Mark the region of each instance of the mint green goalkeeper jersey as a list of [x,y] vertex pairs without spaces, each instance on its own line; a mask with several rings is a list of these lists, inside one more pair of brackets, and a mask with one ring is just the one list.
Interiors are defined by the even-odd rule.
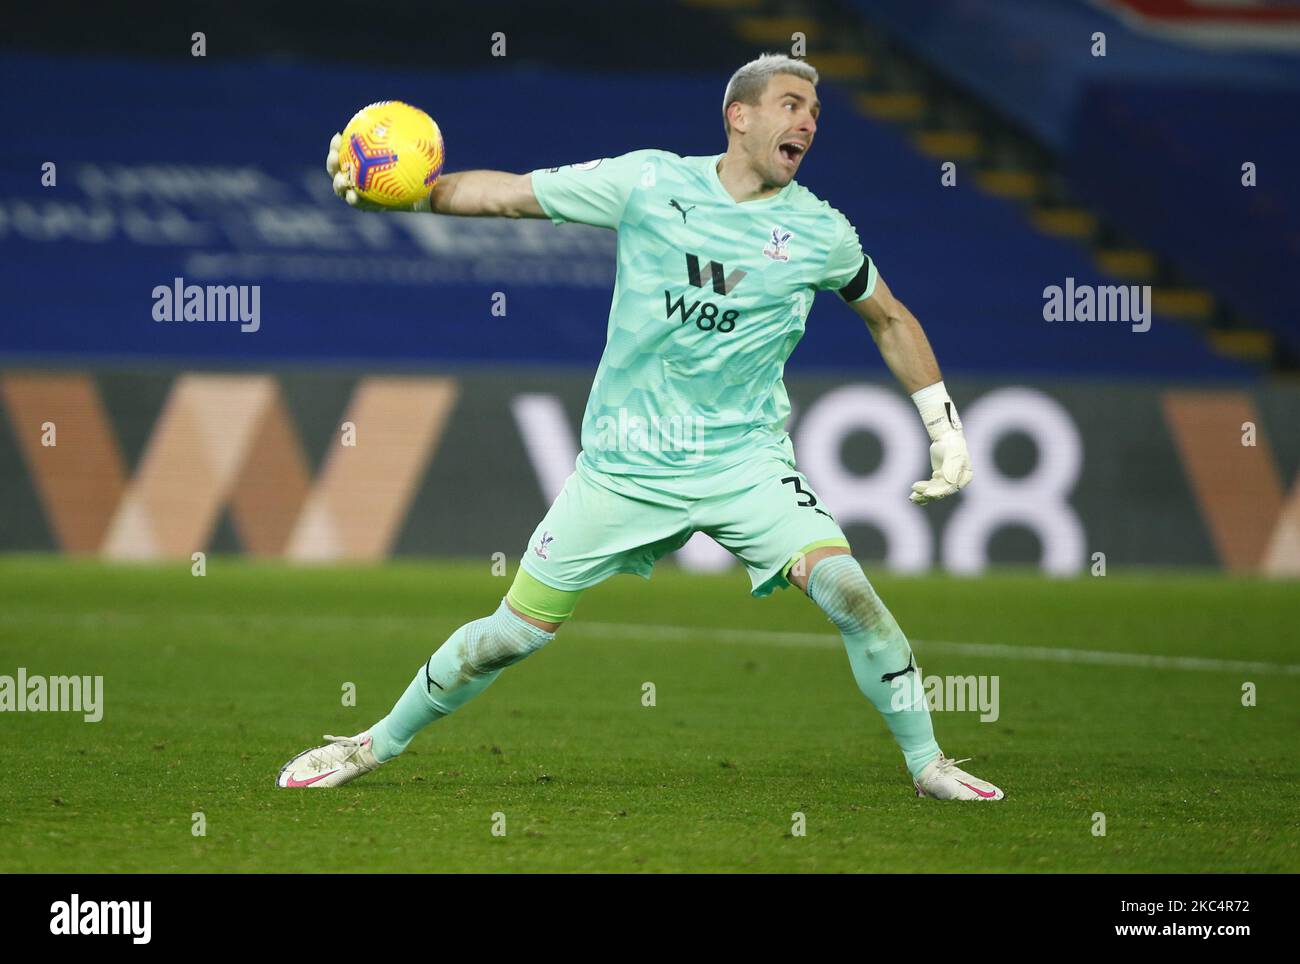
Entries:
[[850,302],[870,296],[876,284],[875,266],[863,252],[854,226],[837,210],[794,181],[769,198],[736,203],[720,182],[716,168],[721,155],[689,158],[650,148],[617,157],[532,172],[532,189],[542,208],[555,223],[576,222],[617,230],[617,269],[604,351],[585,410],[581,436],[584,461],[602,472],[659,476],[685,475],[731,467],[764,446],[780,446],[793,459],[785,424],[791,410],[783,381],[784,365],[804,331],[815,291],[831,289]]

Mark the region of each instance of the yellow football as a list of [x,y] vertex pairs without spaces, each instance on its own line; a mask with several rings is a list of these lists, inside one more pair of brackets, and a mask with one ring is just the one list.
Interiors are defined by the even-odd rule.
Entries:
[[365,106],[355,114],[343,130],[339,154],[339,168],[362,198],[388,208],[407,209],[428,195],[440,175],[444,159],[444,142],[437,123],[423,110],[400,101],[382,101]]

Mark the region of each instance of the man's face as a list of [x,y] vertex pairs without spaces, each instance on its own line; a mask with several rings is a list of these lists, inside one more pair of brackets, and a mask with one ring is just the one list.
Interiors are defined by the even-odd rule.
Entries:
[[777,74],[771,78],[757,106],[744,104],[742,142],[753,166],[766,183],[783,187],[793,179],[815,136],[820,107],[815,88],[809,81],[788,74]]

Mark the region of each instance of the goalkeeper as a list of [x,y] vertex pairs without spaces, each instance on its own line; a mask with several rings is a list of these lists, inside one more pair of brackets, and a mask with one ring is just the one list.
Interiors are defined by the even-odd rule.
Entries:
[[[583,592],[618,572],[649,576],[656,561],[703,531],[746,565],[756,598],[793,583],[839,628],[857,684],[887,724],[902,753],[917,795],[958,800],[1001,800],[1002,790],[970,774],[940,751],[909,642],[854,559],[840,526],[797,467],[785,425],[791,409],[782,380],[784,363],[801,337],[815,291],[833,290],[862,317],[888,367],[915,402],[929,436],[933,475],[914,484],[910,500],[922,504],[952,495],[971,481],[972,473],[962,427],[920,323],[891,293],[847,218],[793,179],[814,140],[820,110],[813,67],[783,55],[765,55],[739,69],[728,83],[722,107],[728,147],[720,156],[686,157],[655,149],[519,175],[488,170],[443,175],[419,209],[447,215],[547,218],[604,227],[618,232],[617,267],[605,348],[585,409],[577,467],[527,543],[516,577],[496,612],[460,626],[421,666],[388,715],[355,737],[336,737],[289,760],[277,778],[282,787],[342,786],[397,757],[424,726],[461,708],[508,668],[549,643],[572,614]],[[338,168],[338,135],[326,159],[336,192],[354,207],[368,207]],[[630,425],[651,428],[651,439],[614,428]]]

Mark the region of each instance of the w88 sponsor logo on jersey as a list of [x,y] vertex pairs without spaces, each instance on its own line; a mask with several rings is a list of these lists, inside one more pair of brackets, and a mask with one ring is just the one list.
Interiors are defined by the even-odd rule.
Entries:
[[734,331],[740,312],[735,309],[720,310],[716,304],[706,301],[696,300],[687,305],[687,295],[680,295],[674,302],[670,291],[665,290],[665,306],[666,318],[671,321],[676,314],[680,316],[679,324],[684,325],[694,319],[695,325],[700,331],[716,331],[724,334]]
[[[721,309],[711,301],[696,300],[686,307],[687,295],[681,295],[673,302],[671,291],[665,289],[665,317],[671,321],[676,313],[680,318],[680,324],[685,325],[694,318],[696,327],[702,331],[716,331],[724,334],[734,331],[740,312],[735,309]],[[728,274],[723,263],[711,260],[702,268],[700,257],[692,253],[686,253],[687,279],[692,286],[703,289],[706,285],[705,270],[708,274],[708,281],[716,295],[729,296],[748,273],[741,269],[735,269]]]

